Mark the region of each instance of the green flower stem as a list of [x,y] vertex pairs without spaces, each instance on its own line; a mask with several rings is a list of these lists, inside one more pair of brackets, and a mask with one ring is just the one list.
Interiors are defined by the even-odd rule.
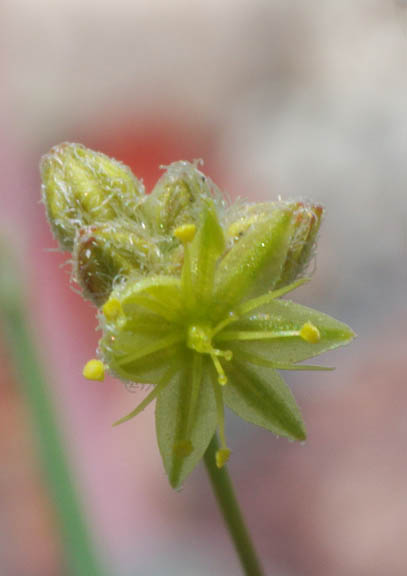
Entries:
[[215,433],[204,456],[204,460],[214,493],[237,552],[245,574],[248,576],[264,576],[264,573],[256,554],[250,535],[248,531],[237,500],[227,467],[217,468],[215,461],[215,457],[216,453],[219,449],[219,442]]
[[90,537],[84,521],[80,503],[72,482],[68,464],[47,389],[28,328],[26,324],[24,307],[18,292],[18,288],[14,273],[3,254],[1,258],[2,271],[4,275],[0,281],[0,315],[2,330],[10,347],[10,351],[16,367],[22,392],[29,408],[33,427],[43,464],[43,469],[57,509],[62,535],[62,539],[69,574],[100,576],[104,573],[93,552]]

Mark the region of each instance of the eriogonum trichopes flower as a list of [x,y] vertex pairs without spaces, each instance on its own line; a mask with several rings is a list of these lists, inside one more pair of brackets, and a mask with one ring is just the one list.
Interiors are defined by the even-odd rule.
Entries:
[[290,391],[279,374],[283,370],[316,370],[325,368],[298,363],[351,341],[354,335],[349,327],[324,314],[281,298],[305,282],[303,275],[311,258],[322,215],[322,207],[298,202],[227,205],[214,185],[192,163],[178,162],[169,167],[150,195],[145,195],[141,185],[128,169],[115,161],[78,145],[65,144],[52,150],[43,161],[43,195],[51,225],[61,246],[73,251],[75,279],[82,285],[84,295],[99,307],[99,321],[103,334],[99,344],[100,360],[92,360],[85,366],[84,375],[92,379],[103,379],[105,367],[122,380],[153,385],[151,391],[132,413],[117,422],[123,422],[135,416],[156,398],[156,427],[159,446],[171,486],[179,487],[203,455],[215,431],[219,432],[221,447],[216,456],[218,466],[222,467],[230,455],[224,428],[224,405],[228,406],[244,419],[294,440],[304,440],[306,435],[301,414]]

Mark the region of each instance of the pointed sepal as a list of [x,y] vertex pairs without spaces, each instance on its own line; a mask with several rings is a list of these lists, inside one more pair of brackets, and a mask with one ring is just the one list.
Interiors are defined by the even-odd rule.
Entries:
[[303,441],[306,437],[305,426],[299,409],[291,392],[279,374],[274,369],[257,366],[252,366],[234,361],[227,368],[229,384],[223,388],[223,395],[226,405],[242,418],[254,424],[265,428],[280,436],[284,436],[293,440]]
[[227,309],[231,309],[240,301],[246,297],[263,293],[272,288],[280,278],[287,254],[293,223],[293,207],[289,205],[283,205],[266,214],[260,221],[250,227],[225,255],[218,266],[214,300],[218,303],[215,309],[215,314],[223,314]]
[[[156,405],[156,428],[158,443],[166,472],[171,486],[176,489],[180,488],[185,480],[203,456],[216,429],[216,406],[211,384],[208,380],[208,370],[206,366],[197,367],[193,360],[194,355],[192,352],[186,354],[185,362],[169,384],[158,397]],[[206,358],[202,361],[206,365]],[[193,373],[198,369],[198,374]]]
[[215,271],[217,262],[225,248],[225,240],[223,231],[219,221],[216,209],[213,201],[206,201],[203,206],[200,225],[197,233],[190,247],[191,252],[190,256],[191,262],[191,287],[196,299],[203,304],[207,303],[213,292]]
[[174,277],[153,276],[115,289],[103,307],[99,316],[103,334],[99,344],[102,355],[112,372],[122,379],[134,382],[157,384],[171,362],[182,362],[178,357],[182,348],[181,344],[185,337],[182,328],[172,322],[178,317],[182,306],[180,280]]
[[286,300],[273,300],[227,327],[217,338],[218,343],[227,343],[238,358],[238,350],[246,351],[250,354],[258,354],[271,361],[283,363],[296,363],[349,343],[355,336],[354,332],[345,324],[325,314],[305,306]]

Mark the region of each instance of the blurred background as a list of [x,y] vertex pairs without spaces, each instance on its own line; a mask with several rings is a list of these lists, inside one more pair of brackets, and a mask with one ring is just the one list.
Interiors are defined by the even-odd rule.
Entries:
[[[307,198],[323,203],[327,210],[316,259],[313,282],[296,293],[295,298],[349,323],[359,336],[350,347],[325,356],[325,363],[337,366],[334,373],[286,373],[307,422],[309,436],[305,446],[292,444],[227,415],[227,428],[233,455],[229,466],[267,573],[274,576],[404,576],[407,572],[407,390],[406,381],[407,193],[407,2],[400,0],[297,0],[115,1],[2,0],[0,7],[0,218],[2,246],[15,258],[26,301],[25,317],[46,379],[46,392],[69,466],[69,482],[76,490],[93,549],[106,574],[121,576],[238,575],[240,569],[217,510],[202,466],[196,469],[180,494],[169,489],[155,441],[153,407],[126,425],[112,430],[111,423],[139,403],[142,391],[129,392],[119,381],[85,382],[80,371],[97,346],[95,310],[70,287],[69,255],[57,252],[40,203],[39,159],[52,145],[68,140],[80,142],[128,163],[149,191],[160,174],[159,166],[176,160],[204,159],[204,171],[233,198],[240,196],[253,200]],[[44,458],[44,442],[35,430],[42,411],[34,409],[31,391],[21,381],[18,358],[13,358],[7,336],[0,324],[0,571],[3,576],[52,576],[97,573],[71,567],[58,494],[52,489],[54,458]],[[7,284],[9,271],[1,265],[2,282]]]

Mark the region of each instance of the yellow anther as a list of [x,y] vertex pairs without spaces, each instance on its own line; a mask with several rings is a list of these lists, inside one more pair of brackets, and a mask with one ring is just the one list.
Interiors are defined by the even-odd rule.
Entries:
[[309,321],[304,324],[299,332],[300,337],[304,340],[309,343],[317,343],[320,339],[320,333],[317,327],[314,325]]
[[122,309],[120,301],[116,298],[110,298],[103,306],[102,310],[105,317],[108,321],[112,321],[116,320],[121,313]]
[[86,363],[83,369],[83,376],[87,379],[92,380],[103,381],[105,372],[104,365],[102,361],[96,359],[92,359]]
[[231,452],[229,449],[221,449],[216,452],[215,458],[216,460],[216,465],[219,469],[223,467],[227,462],[229,459]]
[[187,243],[191,242],[194,238],[196,233],[196,225],[194,224],[186,224],[178,227],[174,230],[174,236],[178,239],[183,243]]
[[187,457],[193,450],[193,446],[190,440],[186,440],[178,443],[174,445],[173,449],[174,453],[181,457]]
[[224,374],[220,374],[218,378],[218,381],[221,386],[225,386],[227,384],[228,380],[226,375]]

